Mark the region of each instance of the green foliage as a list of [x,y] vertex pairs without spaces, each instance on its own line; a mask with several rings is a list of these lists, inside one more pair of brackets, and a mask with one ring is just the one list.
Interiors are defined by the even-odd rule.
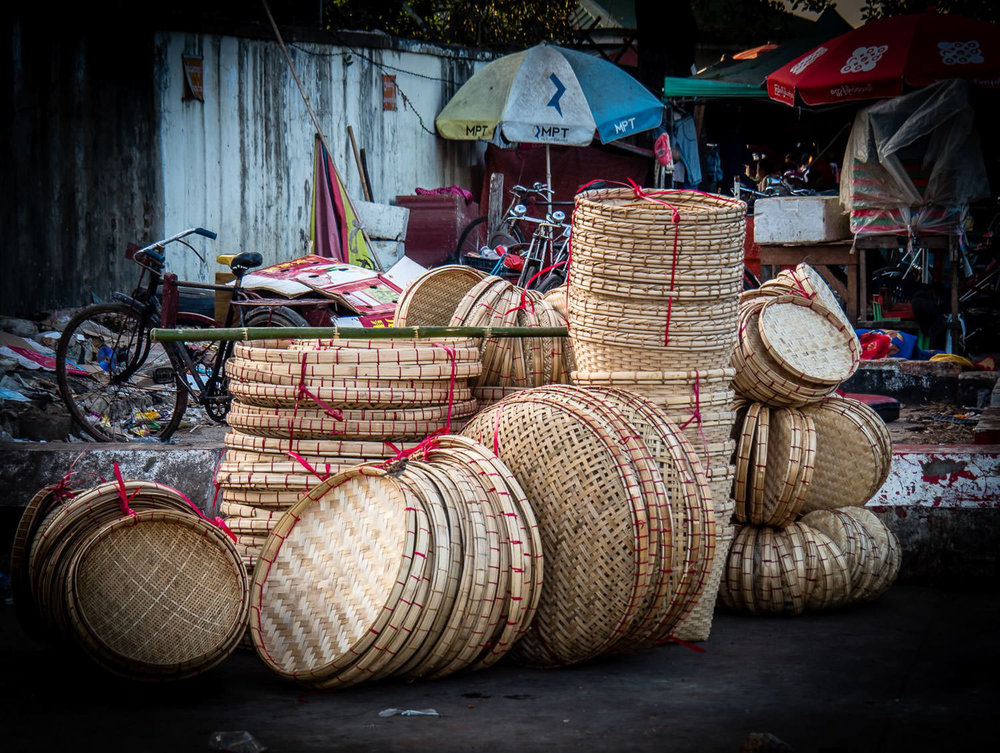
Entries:
[[[779,0],[690,0],[702,41],[710,40],[714,43],[750,47],[766,42],[778,42],[795,37],[801,34],[807,23],[791,15]],[[791,6],[796,9],[820,11],[829,4],[827,0],[792,0]]]
[[861,14],[866,21],[875,19],[903,14],[924,12],[930,7],[939,12],[996,23],[1000,23],[1000,3],[993,0],[867,0]]
[[521,49],[545,40],[565,40],[572,36],[571,15],[576,6],[575,0],[424,0],[386,0],[382,2],[364,2],[360,0],[326,0],[326,19],[328,28],[343,29],[380,30],[392,35],[442,44],[456,44],[502,50]]

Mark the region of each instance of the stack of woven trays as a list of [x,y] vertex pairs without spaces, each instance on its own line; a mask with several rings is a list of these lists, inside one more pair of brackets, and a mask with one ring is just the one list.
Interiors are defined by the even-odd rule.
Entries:
[[[711,488],[720,546],[727,547],[731,537],[734,424],[731,352],[737,337],[737,312],[742,281],[746,205],[736,200],[689,191],[653,191],[641,196],[629,188],[586,192],[578,196],[573,221],[573,254],[568,286],[568,321],[577,367],[571,378],[574,384],[628,389],[653,402],[681,427],[700,458]],[[717,562],[707,581],[703,597],[674,630],[678,638],[697,641],[709,638],[722,562]]]
[[245,564],[251,569],[269,533],[279,518],[306,490],[339,471],[362,463],[389,459],[432,433],[460,426],[478,408],[468,382],[481,371],[478,339],[450,339],[432,342],[425,340],[351,339],[323,341],[262,341],[252,344],[237,344],[226,368],[233,402],[228,418],[231,430],[226,437],[227,452],[215,476],[221,499],[220,511],[236,535]]
[[858,365],[860,348],[855,334],[829,287],[811,267],[802,263],[742,297],[740,340],[732,356],[737,372],[734,384],[741,397],[738,409],[734,520],[741,525],[729,553],[721,598],[728,606],[752,612],[799,613],[877,597],[894,581],[899,568],[899,547],[894,535],[873,514],[863,508],[883,484],[890,470],[893,443],[879,414],[859,401],[834,395],[842,381],[852,376]]
[[862,507],[846,507],[841,509],[813,511],[785,528],[749,525],[740,528],[733,543],[720,593],[721,602],[730,608],[760,614],[799,614],[805,611],[817,611],[876,599],[890,587],[897,577],[901,562],[899,541],[893,532],[870,511]]
[[71,491],[63,484],[45,487],[32,498],[21,517],[12,551],[12,584],[18,617],[29,634],[78,645],[88,657],[110,672],[134,680],[153,681],[176,680],[202,673],[222,661],[235,649],[244,630],[249,610],[249,582],[229,533],[205,517],[183,494],[167,486],[145,481],[126,481],[119,476],[119,481]]
[[407,457],[381,465],[368,465],[338,473],[309,490],[278,522],[253,575],[250,633],[260,658],[278,674],[320,688],[339,688],[385,678],[430,678],[487,667],[503,657],[530,626],[543,589],[542,543],[532,509],[515,478],[490,450],[462,436],[443,435],[429,439]]
[[705,588],[715,555],[715,518],[701,464],[694,449],[679,428],[650,401],[624,390],[555,385],[518,392],[482,411],[469,422],[462,433],[491,448],[520,483],[536,515],[546,562],[546,574],[534,624],[515,646],[511,655],[521,662],[539,666],[571,665],[606,654],[635,651],[671,639],[678,622],[692,609]]
[[[472,382],[473,392],[483,407],[520,390],[549,384],[566,383],[574,366],[572,349],[565,337],[539,338],[487,338],[481,342],[482,373]],[[514,327],[566,327],[566,319],[535,290],[525,291],[500,277],[488,276],[469,289],[455,309],[449,322],[451,326]]]
[[707,370],[729,367],[730,352],[736,339],[735,317],[741,293],[746,205],[738,200],[691,191],[654,191],[641,196],[629,188],[587,191],[577,196],[573,220],[572,265],[569,276],[568,301],[569,324],[578,368],[585,371],[652,371]]

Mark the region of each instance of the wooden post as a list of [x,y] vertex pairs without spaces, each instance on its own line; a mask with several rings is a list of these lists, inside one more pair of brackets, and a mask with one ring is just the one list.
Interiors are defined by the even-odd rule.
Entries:
[[352,125],[348,125],[347,129],[353,150],[365,200],[371,202],[372,198],[371,192],[366,179],[357,144],[355,138]]
[[504,177],[502,173],[493,172],[490,176],[488,199],[487,224],[486,240],[488,240],[499,228],[503,218],[503,199]]

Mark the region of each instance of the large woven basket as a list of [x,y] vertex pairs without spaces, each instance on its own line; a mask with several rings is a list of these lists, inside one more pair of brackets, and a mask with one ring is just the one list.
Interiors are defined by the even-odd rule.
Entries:
[[69,566],[66,598],[72,622],[87,654],[111,671],[133,679],[158,680],[184,678],[203,672],[226,658],[235,648],[245,628],[249,605],[248,579],[233,543],[219,528],[194,515],[164,510],[149,510],[108,523],[91,535],[75,554]]

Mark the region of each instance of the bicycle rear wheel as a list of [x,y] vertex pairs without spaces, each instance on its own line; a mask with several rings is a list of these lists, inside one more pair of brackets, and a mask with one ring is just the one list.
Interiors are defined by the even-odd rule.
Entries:
[[61,396],[75,421],[86,434],[99,441],[125,442],[151,438],[165,440],[177,429],[187,406],[187,393],[176,372],[164,344],[150,342],[148,328],[139,312],[126,304],[107,303],[87,307],[76,314],[63,331],[56,353],[56,375]]

